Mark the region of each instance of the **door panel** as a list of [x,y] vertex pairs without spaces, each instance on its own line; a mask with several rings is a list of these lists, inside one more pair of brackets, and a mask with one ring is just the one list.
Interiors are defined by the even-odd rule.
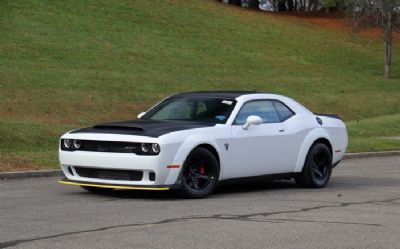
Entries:
[[[241,110],[238,114],[235,123],[232,127],[230,150],[231,157],[230,172],[230,177],[232,178],[293,172],[297,159],[299,147],[303,136],[302,132],[295,130],[290,119],[283,122],[280,122],[271,101],[265,100],[258,100],[245,103]],[[255,115],[259,116],[263,119],[264,123],[260,125],[251,125],[246,131],[241,127],[249,115]]]
[[243,130],[242,125],[232,125],[232,135],[230,149],[232,161],[230,169],[232,178],[239,177],[254,176],[267,174],[284,173],[289,172],[293,169],[295,162],[290,166],[290,161],[287,154],[286,148],[290,138],[284,134],[287,131],[279,131],[285,129],[281,123],[267,123],[256,126],[250,126],[248,130]]

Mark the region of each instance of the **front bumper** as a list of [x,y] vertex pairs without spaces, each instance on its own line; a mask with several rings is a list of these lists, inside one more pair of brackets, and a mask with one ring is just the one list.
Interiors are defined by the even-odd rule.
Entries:
[[59,180],[60,185],[61,184],[71,185],[78,186],[87,187],[106,188],[110,189],[131,190],[151,190],[164,191],[169,190],[175,188],[173,185],[169,185],[151,186],[130,185],[114,184],[97,183],[78,181],[70,180],[66,178]]
[[[174,158],[176,154],[177,145],[165,146],[159,156],[143,156],[127,153],[87,152],[89,151],[65,151],[59,150],[59,158],[62,170],[65,176],[69,181],[78,182],[85,182],[95,184],[134,186],[152,187],[157,186],[174,185],[177,181],[180,173],[182,162],[176,162]],[[123,173],[130,172],[128,177],[118,177],[119,173]],[[112,176],[108,175],[112,172]],[[115,178],[115,173],[118,176]]]

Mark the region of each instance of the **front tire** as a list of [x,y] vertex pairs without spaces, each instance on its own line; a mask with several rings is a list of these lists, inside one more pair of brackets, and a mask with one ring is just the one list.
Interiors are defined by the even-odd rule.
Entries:
[[181,181],[181,186],[180,190],[182,195],[189,198],[203,198],[211,194],[215,189],[218,183],[219,177],[219,165],[216,159],[212,153],[208,150],[204,148],[198,147],[193,150],[189,155],[185,161],[182,172]]
[[302,171],[299,176],[295,177],[295,181],[300,187],[317,188],[322,188],[326,186],[329,182],[331,176],[332,170],[332,155],[330,149],[326,145],[321,143],[318,143],[312,146],[306,158],[305,164]]

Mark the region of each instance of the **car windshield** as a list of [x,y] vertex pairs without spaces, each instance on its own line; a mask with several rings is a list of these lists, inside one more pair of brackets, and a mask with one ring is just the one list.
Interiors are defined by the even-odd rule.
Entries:
[[235,105],[236,101],[232,99],[217,98],[191,97],[172,97],[162,102],[147,112],[141,119],[158,120],[165,120],[186,121],[193,122],[216,123],[226,123]]

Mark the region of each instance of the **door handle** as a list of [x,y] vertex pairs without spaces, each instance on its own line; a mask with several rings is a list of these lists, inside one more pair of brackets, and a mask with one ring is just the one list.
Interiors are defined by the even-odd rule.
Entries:
[[277,131],[282,132],[286,131],[285,130],[284,128],[281,128]]

